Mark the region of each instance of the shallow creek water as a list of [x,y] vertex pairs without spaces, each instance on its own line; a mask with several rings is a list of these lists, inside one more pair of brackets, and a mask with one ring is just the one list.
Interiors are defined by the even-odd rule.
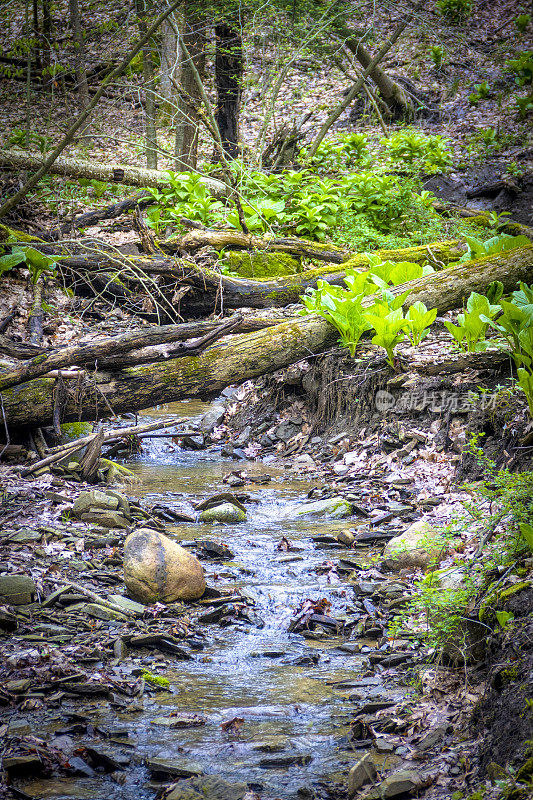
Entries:
[[[127,770],[128,777],[124,786],[92,779],[69,780],[70,788],[49,785],[45,797],[112,797],[120,800],[155,797],[141,759],[156,757],[197,764],[205,773],[251,784],[262,797],[292,800],[303,787],[316,788],[321,781],[344,780],[355,757],[347,740],[350,719],[355,707],[350,695],[370,696],[385,687],[357,688],[356,683],[365,667],[365,656],[345,652],[343,637],[304,638],[287,630],[294,611],[305,598],[328,598],[332,617],[349,616],[354,593],[347,582],[316,569],[347,554],[346,548],[324,549],[315,546],[310,536],[351,526],[349,521],[300,520],[294,515],[313,485],[271,465],[254,462],[237,462],[222,457],[219,450],[184,451],[171,444],[169,439],[146,439],[143,453],[128,464],[143,482],[127,491],[129,495],[191,513],[193,503],[212,494],[228,490],[222,476],[235,469],[246,470],[250,475],[269,474],[273,479],[265,486],[251,483],[234,491],[247,493],[247,521],[238,525],[203,525],[188,523],[168,527],[167,534],[181,542],[208,538],[226,543],[235,555],[232,562],[203,560],[208,584],[219,589],[240,588],[255,603],[251,609],[263,622],[262,627],[242,622],[223,627],[206,624],[206,646],[195,653],[190,661],[174,661],[172,657],[146,653],[137,661],[170,681],[171,690],[144,695],[144,710],[134,714],[111,710],[104,702],[94,719],[105,728],[128,729],[134,763]],[[169,729],[152,725],[152,719],[176,711],[207,716],[207,725],[185,729]],[[146,415],[194,416],[208,408],[198,403],[181,403],[155,410]],[[225,732],[220,725],[238,716],[244,720],[237,734]],[[276,548],[283,535],[298,549],[287,553]],[[348,556],[364,564],[370,551],[351,551]],[[281,766],[267,761],[290,756],[297,763]],[[315,663],[293,664],[303,656],[318,656]]]

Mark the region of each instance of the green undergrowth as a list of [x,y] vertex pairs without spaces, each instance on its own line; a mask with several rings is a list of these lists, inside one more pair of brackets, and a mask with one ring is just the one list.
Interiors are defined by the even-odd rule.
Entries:
[[[454,519],[446,528],[444,534],[451,548],[457,552],[453,563],[441,569],[436,560],[427,573],[415,582],[415,592],[406,606],[398,610],[387,631],[392,640],[410,634],[431,647],[435,658],[466,662],[477,661],[482,658],[488,637],[511,628],[515,623],[515,616],[509,609],[508,602],[523,590],[530,590],[533,582],[529,563],[533,552],[533,540],[523,533],[533,523],[533,471],[513,472],[500,468],[483,453],[479,437],[473,437],[468,448],[484,471],[484,478],[476,484],[464,487],[471,495],[472,500],[464,504],[464,513]],[[470,539],[475,544],[467,558],[463,555]],[[476,530],[476,539],[472,540],[472,530]]]

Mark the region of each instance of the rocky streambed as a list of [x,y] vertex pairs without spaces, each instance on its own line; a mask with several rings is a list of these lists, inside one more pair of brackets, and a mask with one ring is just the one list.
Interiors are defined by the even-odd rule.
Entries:
[[[452,718],[412,713],[413,672],[424,654],[413,635],[390,639],[386,625],[402,609],[413,588],[397,570],[406,566],[406,544],[396,553],[389,541],[406,531],[415,560],[428,556],[420,541],[427,532],[421,511],[408,480],[382,470],[380,476],[364,474],[334,489],[275,462],[233,461],[204,440],[199,426],[198,441],[155,437],[145,440],[143,453],[127,461],[140,483],[123,489],[82,487],[49,474],[6,492],[12,510],[1,535],[2,706],[3,768],[12,796],[27,798],[168,798],[172,800],[282,798],[390,797],[416,795],[451,769],[459,772],[460,745],[454,744]],[[128,559],[125,535],[140,528],[158,531],[203,564],[207,587],[196,601],[128,598],[123,581]],[[211,428],[217,423],[217,409],[198,407]],[[151,566],[147,586],[166,582]],[[187,404],[164,410],[182,416]]]

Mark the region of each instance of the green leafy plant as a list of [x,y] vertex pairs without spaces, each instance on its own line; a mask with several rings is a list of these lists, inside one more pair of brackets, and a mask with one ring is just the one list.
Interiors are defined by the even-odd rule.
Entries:
[[475,237],[467,236],[464,237],[468,248],[467,252],[460,258],[460,262],[464,262],[512,250],[530,244],[529,239],[523,235],[517,236],[513,236],[506,234],[500,234],[489,239],[484,242]]
[[526,523],[520,523],[519,527],[523,538],[530,549],[533,553],[533,525]]
[[514,614],[510,612],[502,611],[495,611],[495,615],[499,625],[504,630],[514,619]]
[[440,45],[435,45],[430,48],[430,56],[433,62],[436,69],[439,70],[441,69],[445,50]]
[[406,322],[401,308],[391,310],[386,314],[382,316],[374,313],[369,313],[365,316],[376,332],[372,339],[373,344],[383,347],[387,354],[387,362],[394,368],[394,350],[397,344],[404,340],[405,336],[405,332]]
[[105,195],[109,188],[109,184],[105,181],[101,181],[96,179],[79,179],[79,183],[82,187],[87,188],[92,188],[94,197],[98,200],[102,198]]
[[410,341],[413,346],[419,345],[429,334],[429,329],[435,320],[437,313],[437,308],[428,310],[425,304],[419,300],[410,306],[406,314],[406,332]]
[[533,82],[533,51],[521,51],[516,57],[505,62],[507,71],[514,73],[515,81],[519,86],[524,86]]
[[527,403],[529,408],[530,416],[533,417],[533,373],[524,367],[517,368],[517,381],[518,385],[522,390],[526,396]]
[[372,275],[379,279],[376,283],[382,288],[387,288],[388,283],[394,286],[417,279],[434,272],[433,267],[412,262],[400,262],[382,261],[379,257],[369,254],[369,268]]
[[530,111],[533,111],[533,93],[531,93],[523,97],[514,96],[514,100],[516,107],[517,112],[520,118],[520,119],[524,119]]
[[365,297],[375,292],[376,288],[368,272],[358,272],[348,270],[345,279],[347,289],[329,284],[325,281],[319,279],[316,289],[310,289],[301,298],[306,310],[301,313],[317,313],[336,327],[339,332],[341,344],[349,349],[350,355],[354,357],[357,345],[363,333],[372,328],[366,316],[367,311],[363,309],[362,302]]
[[490,93],[490,87],[486,80],[482,82],[474,85],[474,92],[469,95],[469,101],[471,105],[476,105],[481,99],[485,99],[489,97]]
[[465,312],[458,315],[458,322],[457,326],[448,321],[444,323],[458,345],[466,352],[474,352],[487,349],[489,343],[485,341],[485,335],[488,327],[496,315],[502,308],[498,305],[491,305],[486,296],[472,292],[468,298]]
[[401,162],[413,168],[421,169],[427,174],[434,174],[446,170],[453,162],[453,157],[448,145],[448,141],[439,135],[425,135],[417,131],[407,128],[394,134],[383,142],[392,160]]
[[0,257],[0,275],[17,265],[21,264],[25,264],[29,271],[31,282],[35,285],[43,273],[49,273],[48,277],[54,277],[56,262],[52,259],[41,253],[33,247],[28,246],[26,247],[13,247],[11,253]]
[[520,33],[524,33],[526,30],[531,20],[531,14],[522,14],[515,18],[515,25]]
[[472,9],[472,0],[437,0],[436,6],[445,17],[450,21],[458,23],[462,22],[469,17]]

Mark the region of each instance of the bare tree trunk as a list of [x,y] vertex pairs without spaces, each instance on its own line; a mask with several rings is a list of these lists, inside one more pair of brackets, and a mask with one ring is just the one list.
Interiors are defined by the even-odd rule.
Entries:
[[[70,21],[73,34],[75,51],[75,66],[79,103],[79,108],[82,113],[86,110],[90,102],[85,60],[86,56],[81,23],[81,18],[78,0],[69,0],[69,9]],[[86,126],[81,135],[86,141],[90,141],[90,121],[88,118]]]
[[52,33],[51,8],[50,0],[42,0],[42,35],[41,39],[42,43],[42,59],[41,57],[43,71],[48,71],[48,77],[51,85],[50,74],[51,61]]
[[[145,143],[146,163],[148,169],[157,169],[157,151],[156,102],[154,88],[153,45],[153,41],[149,38],[142,47],[143,78],[145,97]],[[147,28],[147,18],[149,0],[136,0],[136,8],[138,20],[139,33],[142,38],[146,36]]]
[[190,0],[185,0],[183,7],[183,16],[181,36],[191,58],[184,57],[183,51],[180,56],[180,71],[179,84],[180,94],[175,122],[175,166],[176,170],[196,169],[198,149],[199,123],[198,109],[201,102],[201,98],[196,82],[191,60],[202,77],[205,67],[205,21],[198,17]]
[[413,17],[420,9],[426,0],[419,0],[417,6],[405,17],[369,64],[360,77],[353,85],[344,99],[330,114],[322,126],[314,140],[308,153],[309,157],[314,156],[320,144],[333,124],[350,104],[361,89],[365,80],[382,60],[410,22]]
[[161,27],[161,34],[162,38],[161,49],[160,86],[160,94],[163,100],[162,109],[169,118],[173,113],[176,100],[174,85],[174,81],[177,80],[179,68],[178,53],[178,37],[176,31],[177,26],[175,20],[165,20]]
[[[234,159],[238,156],[239,117],[241,93],[241,85],[244,66],[241,34],[237,28],[223,22],[215,26],[216,46],[215,69],[215,80],[217,95],[217,103],[215,111],[215,118],[220,134],[224,151],[228,157]],[[216,150],[213,160],[219,160]]]
[[[390,111],[393,118],[401,117],[405,119],[411,119],[414,112],[413,103],[402,87],[388,76],[377,63],[370,72],[369,75],[379,89],[380,94]],[[374,59],[371,54],[357,38],[352,37],[345,39],[345,45],[355,57],[366,71]]]

